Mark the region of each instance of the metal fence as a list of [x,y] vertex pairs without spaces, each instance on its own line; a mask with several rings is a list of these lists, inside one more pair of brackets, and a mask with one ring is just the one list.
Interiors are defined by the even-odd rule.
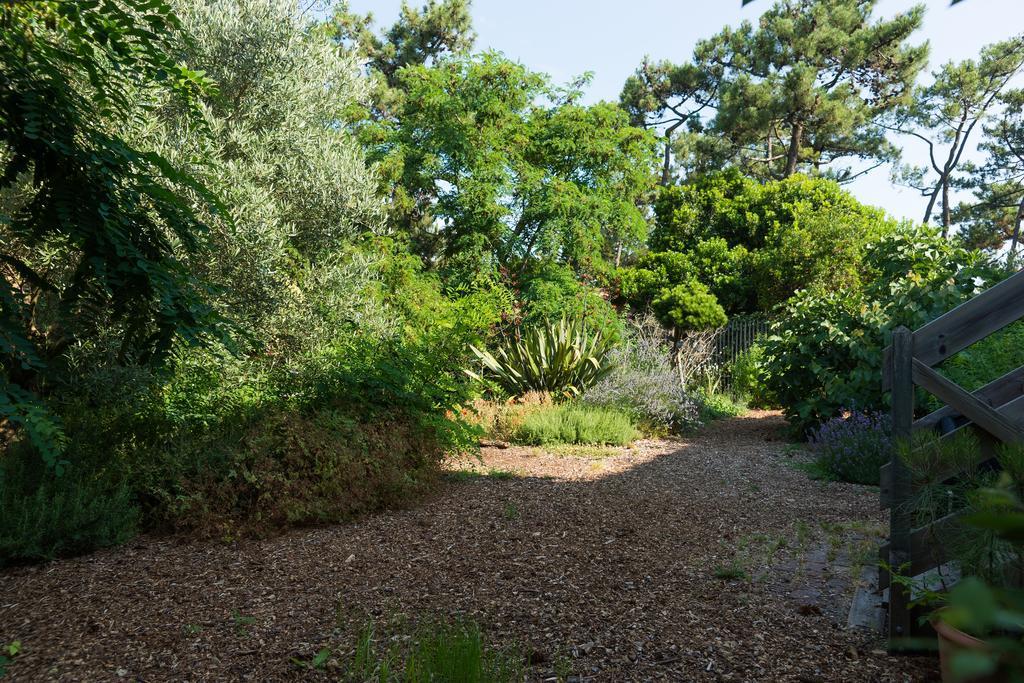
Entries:
[[732,391],[734,387],[730,369],[736,359],[768,333],[770,322],[767,318],[756,316],[745,316],[732,319],[727,325],[719,329],[687,335],[681,341],[676,353],[676,360],[682,381],[688,386],[699,386],[711,391]]

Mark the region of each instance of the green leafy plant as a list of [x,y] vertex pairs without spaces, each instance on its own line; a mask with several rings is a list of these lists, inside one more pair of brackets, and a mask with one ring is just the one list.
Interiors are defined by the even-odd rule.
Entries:
[[529,392],[540,391],[556,394],[577,396],[612,370],[609,355],[613,345],[600,331],[588,332],[579,320],[571,321],[563,318],[557,322],[550,321],[519,330],[518,337],[507,338],[493,353],[470,346],[486,370],[480,374],[466,369],[468,375],[477,380],[491,379],[511,396],[521,396]]
[[727,321],[725,312],[714,296],[709,292],[705,286],[695,280],[662,289],[651,302],[651,307],[662,323],[676,331],[677,336],[686,332],[708,330],[724,326]]
[[301,668],[311,670],[323,670],[333,654],[329,647],[325,647],[318,651],[313,657],[308,660],[304,660],[299,658],[292,658],[290,662]]
[[132,537],[140,527],[141,511],[125,482],[99,472],[83,463],[73,463],[60,475],[40,460],[35,453],[20,446],[8,450],[0,459],[0,566],[19,562],[46,560],[119,544]]
[[175,55],[181,24],[168,3],[162,1],[126,0],[122,2],[56,2],[4,3],[0,8],[0,156],[0,240],[4,245],[0,272],[0,418],[24,430],[52,465],[65,444],[58,424],[31,395],[53,382],[61,359],[74,348],[105,338],[117,363],[156,364],[168,357],[175,342],[197,343],[227,337],[223,320],[211,305],[211,290],[186,264],[205,253],[207,223],[201,212],[225,214],[223,204],[192,174],[151,149],[136,145],[124,129],[150,117],[148,101],[171,100],[195,128],[203,129],[197,98],[213,86],[205,77],[179,63]]
[[726,370],[730,380],[730,391],[740,401],[752,407],[759,408],[770,407],[772,403],[768,390],[764,383],[762,366],[764,355],[763,347],[759,343],[738,354],[728,366]]
[[526,670],[526,659],[516,650],[487,647],[479,626],[472,622],[431,622],[421,625],[407,640],[409,646],[403,647],[394,644],[382,651],[377,642],[377,630],[372,622],[367,624],[360,633],[351,662],[347,668],[348,677],[343,680],[362,683],[373,681],[380,683],[433,683],[439,681],[454,683],[516,683],[523,680]]
[[999,581],[970,575],[954,587],[935,617],[955,628],[984,641],[985,648],[960,650],[951,653],[950,669],[955,681],[970,681],[996,675],[1015,681],[1024,678],[1024,558],[1024,504],[1022,500],[1021,471],[1004,473],[997,485],[977,492],[974,511],[966,517],[966,523],[980,533],[993,535],[1003,544]]
[[1007,274],[987,261],[982,253],[960,248],[930,228],[906,228],[866,245],[862,266],[864,286],[828,292],[799,291],[781,309],[764,343],[763,375],[767,389],[780,405],[796,435],[805,437],[807,430],[853,406],[860,410],[879,410],[887,406],[881,389],[882,353],[892,329],[903,324],[914,330],[1003,278]]
[[845,414],[832,418],[810,432],[809,441],[816,455],[817,467],[831,479],[867,485],[877,485],[879,481],[879,468],[889,461],[892,442],[889,416],[882,413],[851,410]]
[[21,642],[16,640],[0,646],[0,677],[5,676],[8,670],[22,650]]
[[567,404],[532,413],[527,416],[515,435],[516,442],[530,445],[565,444],[592,444],[627,445],[638,437],[639,433],[627,415],[616,410],[576,404]]

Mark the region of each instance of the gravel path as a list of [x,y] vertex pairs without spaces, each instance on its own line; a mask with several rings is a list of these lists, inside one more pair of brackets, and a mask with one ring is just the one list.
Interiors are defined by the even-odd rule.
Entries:
[[[401,619],[461,617],[477,620],[491,643],[526,647],[532,662],[531,680],[554,680],[554,672],[571,669],[574,681],[923,681],[935,677],[933,659],[887,657],[877,639],[842,628],[851,595],[850,578],[871,555],[871,539],[883,526],[875,492],[862,487],[812,481],[789,465],[794,457],[778,438],[781,420],[776,413],[758,412],[717,423],[688,440],[647,442],[600,457],[553,455],[526,449],[486,449],[477,470],[491,476],[454,476],[432,499],[415,508],[377,514],[348,525],[298,530],[270,540],[212,544],[145,536],[124,547],[76,559],[0,572],[0,644],[20,639],[24,650],[8,674],[12,680],[339,680],[359,626],[376,619],[381,634]],[[298,669],[291,658],[307,659],[326,646],[337,653],[323,672]]]

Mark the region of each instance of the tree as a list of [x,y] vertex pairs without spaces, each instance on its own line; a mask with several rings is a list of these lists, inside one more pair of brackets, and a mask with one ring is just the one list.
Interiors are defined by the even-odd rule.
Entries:
[[119,132],[127,123],[139,124],[152,114],[152,98],[139,96],[140,89],[172,99],[194,125],[200,125],[195,99],[210,83],[175,60],[179,21],[164,2],[146,0],[101,1],[89,3],[44,2],[3,4],[0,11],[0,231],[4,245],[0,277],[0,419],[25,427],[30,438],[51,461],[59,451],[59,431],[34,402],[33,392],[44,392],[57,378],[56,361],[72,348],[88,348],[102,339],[114,362],[122,364],[160,363],[177,339],[195,343],[222,334],[205,286],[190,274],[185,260],[204,252],[206,226],[193,208],[192,197],[214,211],[222,206],[199,182],[157,153],[135,146]]
[[692,63],[676,64],[667,61],[653,62],[646,58],[636,72],[627,79],[620,96],[620,102],[629,114],[633,124],[650,128],[662,127],[664,139],[661,184],[668,185],[671,180],[672,158],[676,132],[680,127],[687,125],[696,132],[700,127],[700,113],[715,105],[719,83],[714,72],[703,69]]
[[655,225],[649,240],[650,254],[640,257],[636,270],[658,270],[650,262],[672,258],[677,280],[693,277],[709,287],[730,315],[768,311],[801,289],[839,289],[859,284],[860,265],[866,244],[897,227],[881,210],[863,205],[834,181],[800,175],[761,184],[732,168],[722,172],[692,177],[686,184],[661,189],[654,205]]
[[586,107],[575,103],[578,92],[553,89],[546,78],[492,52],[473,57],[449,58],[432,67],[408,67],[402,70],[399,83],[407,95],[394,121],[381,125],[370,152],[392,197],[397,223],[409,233],[426,264],[441,266],[447,274],[479,272],[481,266],[524,269],[531,259],[547,259],[572,266],[576,272],[601,273],[619,249],[639,246],[645,236],[646,222],[640,205],[653,184],[654,142],[650,133],[630,125],[626,113],[608,102]]
[[412,8],[403,0],[398,21],[380,35],[373,33],[373,14],[359,15],[351,12],[347,2],[343,2],[336,8],[331,24],[331,32],[337,40],[356,50],[366,59],[369,73],[379,79],[374,92],[375,107],[373,114],[378,117],[388,117],[397,105],[401,86],[399,73],[404,67],[430,65],[446,55],[465,53],[472,48],[475,39],[470,12],[470,0],[430,0],[419,10]]
[[[897,156],[880,123],[882,118],[905,100],[927,57],[927,46],[914,47],[906,44],[912,33],[920,27],[924,10],[920,5],[887,20],[872,20],[877,0],[780,0],[762,16],[756,29],[749,21],[698,44],[695,55],[699,67],[723,72],[714,130],[730,140],[735,161],[760,177],[785,178],[802,169],[817,172],[842,159],[858,159],[880,164]],[[850,167],[832,171],[837,179],[848,180],[856,176]]]
[[652,308],[662,323],[674,330],[677,340],[683,333],[714,329],[725,325],[727,318],[724,311],[716,299],[701,283],[692,280],[663,290],[652,302]]
[[355,56],[315,29],[314,22],[301,16],[295,0],[178,0],[182,25],[190,37],[179,55],[218,83],[217,91],[204,98],[205,121],[213,136],[201,134],[183,122],[172,102],[165,104],[156,120],[164,124],[145,128],[146,142],[181,163],[203,158],[204,163],[193,170],[231,206],[232,226],[209,216],[209,238],[214,248],[208,259],[193,259],[192,268],[219,286],[218,303],[246,328],[250,337],[263,342],[281,308],[308,294],[310,284],[323,278],[337,256],[367,233],[382,233],[384,215],[373,174],[366,167],[363,150],[349,130],[337,124],[353,104],[365,98],[369,90]]
[[930,85],[918,88],[912,101],[900,114],[895,129],[924,141],[928,148],[930,168],[902,168],[906,181],[929,198],[922,222],[927,223],[931,220],[936,203],[941,199],[941,222],[943,235],[948,235],[952,219],[950,190],[956,183],[955,174],[975,128],[986,119],[999,100],[999,95],[1011,80],[1024,66],[1024,36],[984,47],[978,60],[945,63],[934,75],[934,80]]
[[981,166],[969,168],[967,186],[974,188],[976,202],[961,209],[966,215],[966,232],[983,246],[1000,247],[1009,236],[1011,243],[1007,257],[1008,266],[1013,266],[1020,238],[1021,225],[1024,220],[1024,90],[1015,89],[1000,94],[1001,114],[983,127],[984,137],[978,148],[988,155]]

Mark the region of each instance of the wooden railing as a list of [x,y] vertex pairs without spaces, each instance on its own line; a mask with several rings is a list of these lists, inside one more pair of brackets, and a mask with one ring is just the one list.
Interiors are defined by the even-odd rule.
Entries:
[[[1023,270],[913,332],[904,326],[893,330],[891,346],[885,349],[883,388],[891,392],[893,444],[909,443],[913,432],[947,427],[938,438],[949,439],[965,431],[975,432],[982,447],[976,465],[992,459],[997,443],[1024,441],[1024,367],[1014,370],[971,393],[937,372],[933,367],[971,345],[1024,317],[1024,274]],[[914,494],[911,474],[895,446],[890,461],[881,470],[881,507],[890,509],[890,540],[879,550],[884,565],[900,571],[902,575],[915,577],[950,560],[942,544],[935,541],[958,523],[958,513],[953,513],[924,527],[914,528],[910,502]],[[893,581],[884,567],[879,573],[879,590],[889,589],[888,612],[888,630],[891,640],[912,635],[914,623],[909,607],[910,597],[907,586]],[[947,405],[915,420],[915,385],[924,388]],[[951,471],[939,477],[945,481],[955,479],[961,472]]]

